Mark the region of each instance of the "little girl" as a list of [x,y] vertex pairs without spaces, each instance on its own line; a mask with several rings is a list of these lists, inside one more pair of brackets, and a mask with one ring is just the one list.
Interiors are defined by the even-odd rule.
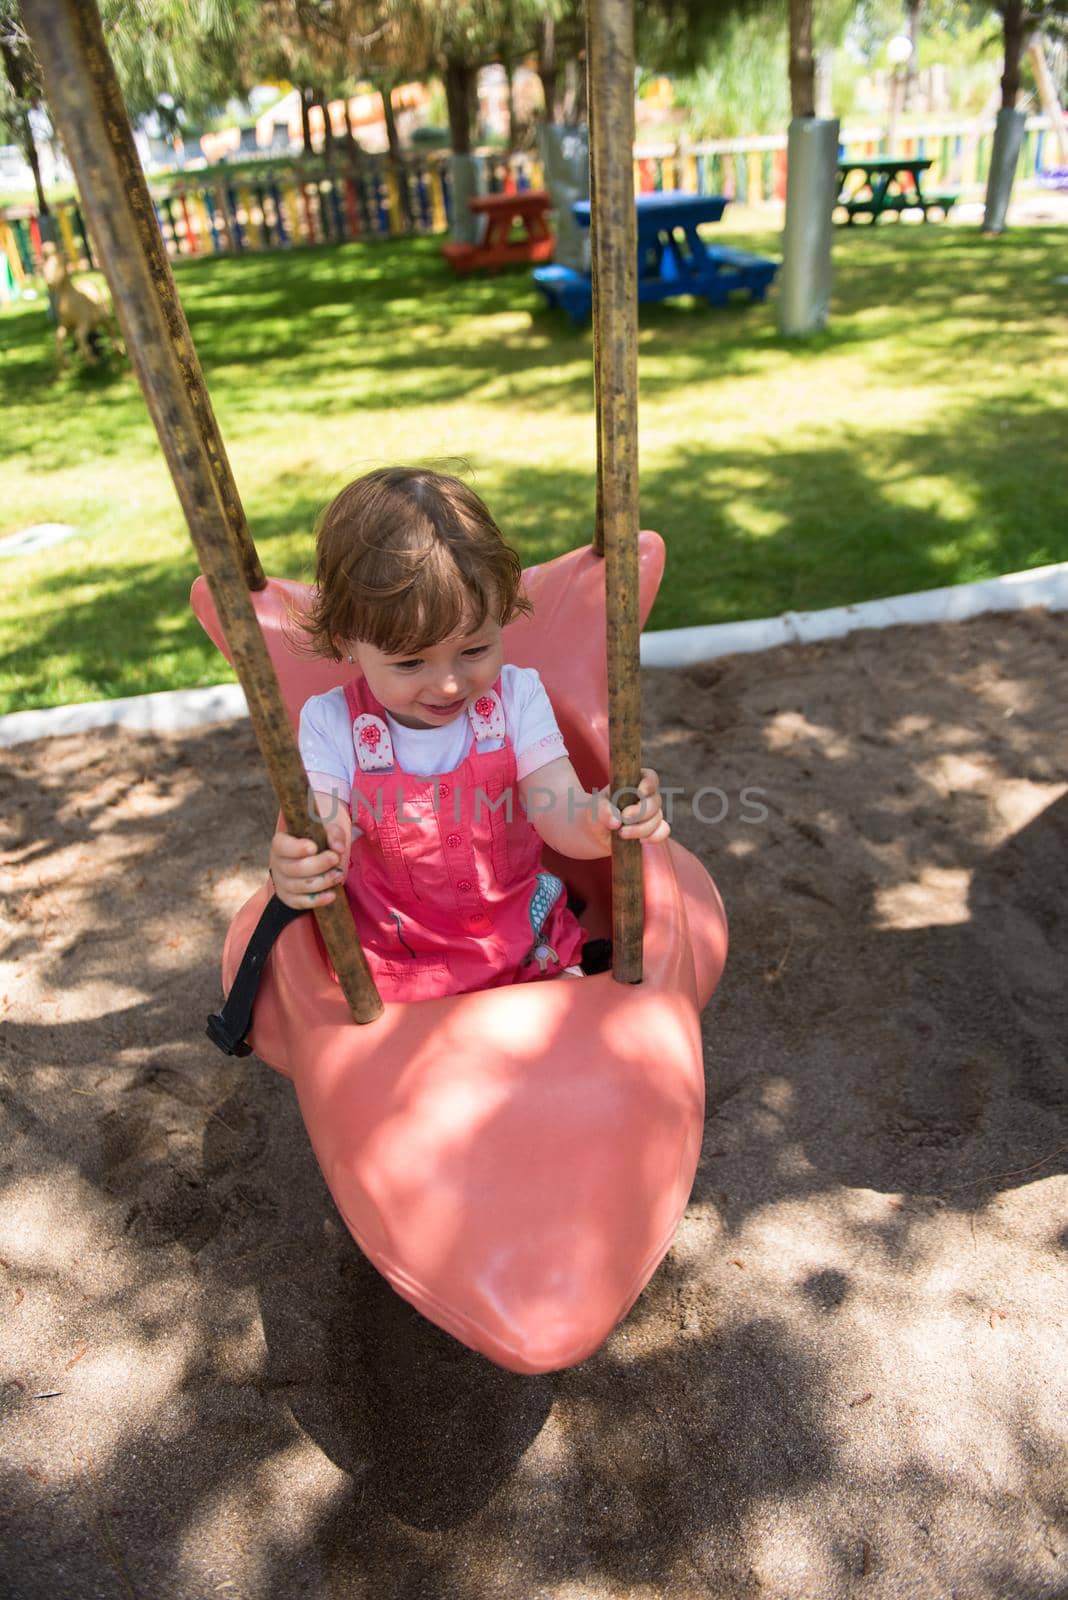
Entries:
[[312,841],[277,832],[271,844],[270,868],[278,898],[295,910],[326,903],[343,882],[372,974],[386,1000],[415,1000],[563,975],[581,976],[583,936],[560,878],[540,866],[543,843],[574,859],[609,855],[611,833],[655,843],[669,836],[655,772],[643,768],[638,803],[618,813],[602,791],[590,797],[580,786],[537,670],[502,664],[502,627],[532,606],[519,592],[521,565],[478,496],[460,480],[424,469],[392,468],[375,471],[347,486],[327,509],[317,536],[317,598],[308,626],[313,652],[360,668],[349,683],[307,701],[300,720],[299,747],[330,848],[320,854]]

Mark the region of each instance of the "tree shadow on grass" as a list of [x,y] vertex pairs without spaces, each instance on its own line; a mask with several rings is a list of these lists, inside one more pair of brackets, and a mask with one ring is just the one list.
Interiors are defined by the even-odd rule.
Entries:
[[[744,579],[750,615],[851,603],[1011,571],[1068,558],[1068,494],[1055,468],[1062,432],[1057,412],[1035,402],[991,399],[947,406],[918,425],[820,433],[818,414],[806,447],[732,451],[727,459],[694,440],[681,441],[643,476],[642,523],[659,528],[668,540],[674,581],[649,618],[651,628],[737,620],[736,583]],[[755,563],[767,587],[766,604],[754,608],[753,575]]]
[[[357,407],[367,398],[394,406],[444,404],[498,389],[531,410],[585,410],[591,402],[590,334],[545,309],[526,273],[457,280],[447,271],[435,240],[413,240],[178,264],[177,280],[201,358],[220,407],[236,416],[263,409],[265,380],[276,374],[289,408],[315,412],[331,394]],[[1016,362],[1022,336],[1044,336],[1062,306],[1055,279],[1060,236],[1057,229],[1030,229],[994,248],[971,230],[882,230],[837,240],[835,307],[830,329],[806,341],[781,339],[770,306],[713,308],[691,302],[641,308],[642,389],[651,399],[714,377],[737,381],[787,356],[791,366],[852,348],[871,352],[885,383],[938,381],[952,365],[954,347],[982,345],[991,361]],[[0,346],[22,389],[37,389],[46,408],[53,396],[43,315],[21,309],[0,321]],[[91,396],[97,451],[126,448],[126,433],[108,425],[137,400],[131,381],[97,369],[76,378],[81,403]],[[53,430],[13,406],[8,412],[3,448],[9,453],[54,452]],[[899,336],[911,332],[904,360]]]
[[[287,290],[272,295],[249,286],[256,314],[248,321],[234,316],[233,293],[249,280],[234,277],[234,263],[213,264],[225,290],[213,299],[211,278],[199,269],[190,282],[190,316],[207,365],[281,361],[288,371],[287,404],[313,411],[333,388],[344,392],[358,370],[362,392],[389,399],[390,405],[444,404],[502,388],[532,410],[588,407],[591,387],[589,329],[574,329],[563,315],[545,310],[526,274],[456,280],[447,273],[430,240],[389,246],[287,258],[273,269],[289,278]],[[1022,324],[1041,329],[1055,310],[1056,230],[1031,230],[1037,236],[995,260],[985,242],[969,233],[842,244],[839,250],[835,316],[827,332],[805,341],[781,339],[770,308],[740,304],[714,308],[690,301],[641,308],[642,389],[651,399],[714,377],[739,380],[783,358],[802,363],[836,350],[893,348],[885,377],[929,380],[944,375],[955,343],[985,341],[990,357],[1017,355]],[[903,319],[915,333],[906,363],[899,359]],[[1030,272],[1038,278],[1023,299],[1020,274]],[[518,312],[531,319],[515,329],[500,326]],[[255,390],[233,403],[255,409]],[[957,286],[970,278],[977,288],[965,297]]]
[[[668,579],[649,620],[653,629],[850,603],[1068,559],[1068,498],[1059,469],[1062,442],[1059,412],[1033,400],[994,399],[951,405],[918,425],[869,430],[820,430],[818,415],[803,447],[721,451],[699,437],[685,437],[647,461],[642,484],[641,522],[662,532],[669,546]],[[25,681],[22,706],[45,701],[54,661],[87,685],[87,699],[225,678],[187,609],[188,586],[196,572],[191,557],[113,569],[87,562],[79,571],[80,596],[72,599],[67,571],[39,580],[38,589],[55,602],[27,618],[20,644],[7,667]],[[475,481],[509,538],[530,565],[590,539],[594,512],[593,473],[583,466],[546,469],[533,459],[500,467],[487,463]],[[312,573],[312,526],[339,483],[317,477],[312,485],[288,468],[260,478],[247,492],[249,520],[268,572],[307,581]]]

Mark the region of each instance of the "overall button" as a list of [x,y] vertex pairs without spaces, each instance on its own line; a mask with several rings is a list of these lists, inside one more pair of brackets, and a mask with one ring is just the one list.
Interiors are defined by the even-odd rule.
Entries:
[[447,784],[442,784],[438,786],[438,792],[439,796],[446,798],[451,794],[451,787]]
[[480,925],[485,924],[488,919],[484,913],[475,913],[469,918],[469,922],[473,925]]
[[447,846],[451,849],[458,849],[462,843],[462,836],[455,832],[447,835],[445,841]]
[[459,892],[467,892],[471,890],[472,886],[471,881],[466,879],[457,880],[456,887]]

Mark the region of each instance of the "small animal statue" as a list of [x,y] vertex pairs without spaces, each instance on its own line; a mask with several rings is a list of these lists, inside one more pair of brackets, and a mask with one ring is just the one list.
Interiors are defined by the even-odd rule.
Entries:
[[65,370],[68,364],[66,341],[68,334],[73,334],[80,355],[86,363],[95,363],[103,336],[107,338],[120,356],[125,353],[110,306],[96,285],[91,281],[80,287],[71,281],[64,261],[53,242],[46,242],[42,247],[44,276],[53,300],[56,316],[56,345],[59,370]]

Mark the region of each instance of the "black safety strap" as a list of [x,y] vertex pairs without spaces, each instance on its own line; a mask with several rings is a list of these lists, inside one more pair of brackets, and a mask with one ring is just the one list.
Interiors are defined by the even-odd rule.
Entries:
[[[308,913],[304,910],[287,907],[277,896],[272,896],[266,905],[246,948],[233,984],[221,1011],[209,1016],[206,1031],[209,1038],[226,1054],[239,1057],[251,1054],[251,1048],[244,1040],[251,1024],[254,1001],[265,963],[276,940],[285,927],[297,917]],[[581,962],[583,972],[590,975],[606,971],[611,967],[612,944],[609,939],[588,940],[583,947]]]
[[586,975],[596,975],[610,970],[612,965],[612,940],[600,938],[586,941],[583,946],[580,964],[582,972]]
[[208,1017],[206,1034],[226,1055],[243,1056],[251,1054],[251,1048],[244,1040],[251,1024],[254,1001],[264,966],[274,944],[283,929],[297,917],[308,914],[305,910],[288,907],[277,896],[273,895],[266,905],[246,948],[232,986],[221,1011]]
[[[611,969],[613,948],[611,939],[599,938],[585,941],[579,964],[584,975],[596,975]],[[569,889],[566,903],[568,908],[576,917],[580,917],[587,903],[583,898],[573,891]]]

